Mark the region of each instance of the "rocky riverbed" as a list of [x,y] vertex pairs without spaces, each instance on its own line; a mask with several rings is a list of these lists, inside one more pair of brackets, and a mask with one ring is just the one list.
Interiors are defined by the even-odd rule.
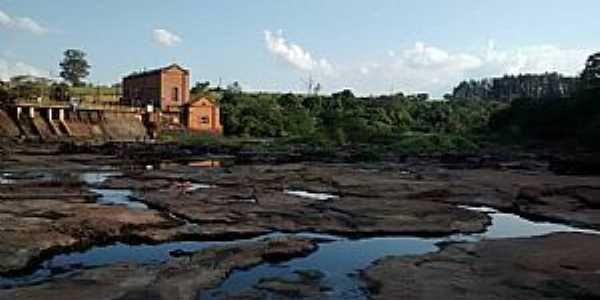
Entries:
[[489,240],[476,243],[457,243],[443,245],[441,251],[420,256],[392,257],[379,260],[361,275],[367,282],[374,299],[529,299],[600,299],[600,236],[580,234],[553,234],[548,236],[520,239]]
[[[573,254],[567,271],[587,270],[585,253],[573,250],[570,245],[584,244],[595,245],[597,238],[593,233],[600,228],[600,177],[555,174],[547,161],[539,158],[511,159],[475,165],[445,160],[413,159],[401,163],[351,164],[313,162],[270,165],[261,164],[241,165],[222,163],[213,157],[174,161],[129,160],[126,165],[119,156],[87,153],[69,154],[55,149],[17,148],[4,154],[0,167],[0,275],[1,297],[8,299],[60,299],[61,295],[81,295],[76,299],[180,299],[347,298],[363,299],[370,296],[390,300],[405,295],[410,299],[445,294],[445,286],[441,282],[436,294],[421,294],[418,286],[428,286],[427,277],[444,278],[433,271],[452,271],[455,267],[467,273],[449,286],[470,295],[469,287],[476,287],[478,273],[462,266],[433,265],[431,269],[420,269],[418,260],[435,260],[439,256],[450,257],[460,248],[475,249],[473,260],[464,263],[469,266],[482,263],[493,280],[521,272],[514,264],[529,268],[517,253],[521,246],[540,257],[547,257],[550,270],[552,262],[564,260],[554,246],[564,246],[564,252]],[[594,294],[597,287],[584,283],[597,277],[591,270],[590,276],[573,276],[560,282],[584,293],[560,294],[552,282],[530,287],[550,298]],[[265,266],[274,255],[287,242],[294,249],[281,256],[283,268]],[[170,249],[158,259],[135,259],[168,244]],[[417,283],[403,295],[391,286],[396,280]],[[535,223],[522,221],[519,216],[538,222],[559,223],[575,227],[551,225],[551,230],[538,230]],[[215,257],[212,253],[235,248],[244,259],[233,256]],[[215,266],[184,265],[182,261],[197,261],[214,260]],[[369,285],[364,290],[360,280],[346,275],[369,268],[361,276]],[[74,254],[74,263],[61,266],[57,257]],[[279,244],[255,238],[274,234],[285,243]],[[500,254],[510,251],[498,261],[488,261],[485,253]],[[581,230],[589,232],[540,236],[552,232]],[[313,253],[297,263],[286,262],[289,258]],[[212,243],[225,242],[188,248],[186,243]],[[307,233],[328,235],[314,239],[306,237]],[[347,267],[337,269],[324,257]],[[95,294],[86,292],[89,286],[104,292]],[[483,253],[478,261],[477,249],[493,249]],[[346,262],[342,257],[353,255],[358,259]],[[548,272],[548,276],[564,276],[561,272]],[[412,255],[407,257],[382,258],[389,255]],[[401,269],[397,266],[413,263],[414,267]],[[494,264],[506,264],[501,268],[490,268]],[[103,259],[94,253],[107,253]],[[535,272],[522,275],[537,277]],[[436,254],[440,242],[443,248]]]
[[0,290],[0,298],[5,299],[44,299],[48,300],[65,298],[86,300],[115,299],[145,300],[150,299],[171,299],[192,300],[202,297],[202,291],[215,287],[227,277],[229,273],[237,269],[245,269],[265,262],[284,260],[306,255],[317,249],[316,242],[305,239],[275,239],[224,247],[217,247],[190,253],[182,253],[163,264],[156,266],[151,266],[128,263],[111,265],[78,272],[73,278],[58,279],[37,286],[17,288],[8,290]]

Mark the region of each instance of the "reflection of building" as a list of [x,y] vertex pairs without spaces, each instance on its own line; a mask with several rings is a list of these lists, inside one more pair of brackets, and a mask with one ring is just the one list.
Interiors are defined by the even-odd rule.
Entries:
[[127,105],[143,106],[152,105],[164,112],[175,110],[189,102],[189,71],[176,64],[174,64],[167,67],[140,73],[135,73],[124,78],[123,81],[123,100]]
[[206,161],[202,161],[190,162],[188,165],[192,167],[203,168],[220,168],[222,165],[221,161],[215,160],[204,160]]
[[221,134],[223,130],[220,121],[220,109],[218,105],[208,97],[200,97],[187,104],[183,110],[183,117],[184,123],[188,129],[196,131],[206,131],[218,134]]

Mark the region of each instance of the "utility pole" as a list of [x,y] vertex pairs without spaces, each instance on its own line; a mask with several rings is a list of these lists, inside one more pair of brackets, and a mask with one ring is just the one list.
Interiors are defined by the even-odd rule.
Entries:
[[313,92],[315,83],[313,79],[312,74],[309,74],[308,81],[303,78],[300,78],[300,82],[301,80],[302,84],[306,84],[307,92],[307,96],[310,96]]

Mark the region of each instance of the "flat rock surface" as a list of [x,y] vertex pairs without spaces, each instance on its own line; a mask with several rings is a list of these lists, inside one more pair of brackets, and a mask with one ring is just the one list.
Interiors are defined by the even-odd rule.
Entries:
[[206,249],[170,260],[162,265],[155,266],[132,264],[120,264],[80,271],[64,279],[57,279],[37,286],[25,287],[8,290],[0,290],[0,299],[31,300],[60,300],[67,299],[90,300],[147,300],[151,299],[160,300],[196,300],[206,291],[215,287],[225,280],[230,273],[237,269],[246,269],[266,262],[305,256],[317,249],[317,243],[310,240],[294,238],[279,238]]
[[[145,203],[154,208],[166,211],[198,224],[227,225],[232,229],[249,228],[290,232],[310,231],[353,236],[366,236],[400,234],[411,234],[425,236],[437,236],[458,233],[482,232],[491,220],[484,214],[459,208],[455,205],[427,199],[410,198],[412,194],[437,188],[442,183],[434,181],[417,181],[399,173],[343,167],[325,167],[301,165],[285,165],[281,166],[252,166],[231,168],[228,172],[204,171],[191,175],[181,174],[190,182],[184,183],[173,181],[172,187],[147,190],[146,179],[156,180],[164,171],[146,173],[128,180],[130,187],[140,192]],[[328,193],[335,198],[324,200],[287,194],[286,190],[298,190],[315,193]],[[192,189],[193,182],[205,184],[204,188]],[[105,184],[112,188],[112,181]]]
[[486,300],[519,299],[600,299],[600,236],[582,234],[566,233],[526,239],[489,240],[476,243],[464,243],[445,245],[440,252],[420,256],[390,257],[378,261],[362,274],[362,278],[366,281],[374,299],[482,299]]
[[172,231],[168,234],[159,235],[150,233],[177,227],[181,225],[158,211],[130,209],[124,206],[107,206],[98,204],[89,198],[90,194],[81,188],[60,186],[49,187],[45,186],[17,187],[22,193],[9,196],[16,186],[4,185],[0,187],[0,224],[0,273],[14,272],[28,267],[38,259],[56,252],[76,248],[83,248],[98,243],[117,241],[136,241],[141,240],[155,242],[172,239],[177,232]]

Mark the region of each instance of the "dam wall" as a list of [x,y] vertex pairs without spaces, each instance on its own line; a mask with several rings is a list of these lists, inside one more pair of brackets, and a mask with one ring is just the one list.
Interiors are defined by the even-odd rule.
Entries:
[[141,112],[126,110],[121,111],[113,109],[109,110],[98,109],[90,110],[74,110],[67,107],[45,106],[13,106],[0,108],[0,137],[47,142],[66,141],[90,141],[107,142],[112,141],[125,142],[142,141],[148,138],[148,130],[143,121],[144,117]]

